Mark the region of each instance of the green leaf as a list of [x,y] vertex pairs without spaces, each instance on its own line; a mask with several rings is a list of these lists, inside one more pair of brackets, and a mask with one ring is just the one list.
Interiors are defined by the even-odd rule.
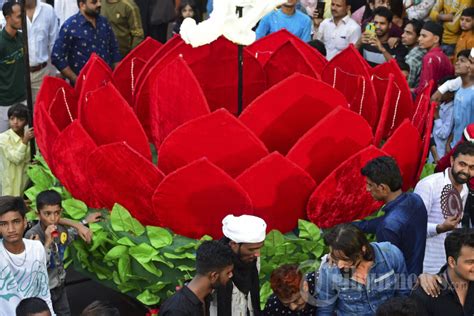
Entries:
[[94,251],[99,247],[103,245],[107,242],[108,238],[108,233],[105,231],[100,231],[92,236],[92,245],[89,250],[89,251],[93,252]]
[[153,292],[155,292],[159,291],[165,287],[166,286],[170,284],[170,282],[165,282],[159,281],[147,287],[147,289]]
[[185,265],[180,265],[176,267],[178,270],[183,271],[194,271],[195,269],[195,267],[193,267]]
[[118,264],[117,266],[118,270],[118,274],[122,282],[127,282],[131,273],[131,266],[130,257],[127,255],[119,258]]
[[320,231],[318,227],[312,223],[304,220],[299,219],[298,221],[299,233],[299,237],[311,240],[316,240],[320,239]]
[[128,247],[123,245],[118,245],[109,250],[104,258],[105,261],[111,260],[115,260],[120,258],[128,254]]
[[201,243],[205,241],[210,241],[214,239],[212,237],[208,235],[205,235],[201,237],[199,241],[201,242]]
[[260,289],[260,297],[261,309],[263,310],[265,306],[265,304],[269,296],[273,293],[270,284],[270,282],[266,281]]
[[129,238],[124,236],[124,237],[121,238],[116,241],[118,244],[126,246],[136,246],[136,244]]
[[98,223],[89,223],[89,229],[94,233],[101,231],[104,229],[102,225]]
[[88,211],[87,205],[83,202],[79,200],[73,199],[67,199],[63,201],[62,200],[62,205],[66,213],[73,219],[79,220],[83,218],[84,218]]
[[139,262],[142,267],[149,272],[154,275],[158,277],[161,277],[162,275],[162,271],[158,269],[154,263],[153,262],[149,262],[145,263]]
[[136,297],[137,299],[145,305],[149,305],[147,306],[158,304],[160,300],[160,298],[156,295],[152,293],[148,290],[146,290],[144,291]]
[[159,249],[172,244],[173,240],[171,233],[167,230],[163,228],[159,227],[151,226],[147,226],[146,229],[148,238],[149,238],[151,244],[154,248]]
[[129,252],[130,255],[134,258],[140,263],[147,263],[151,261],[152,259],[158,255],[158,252],[154,248],[149,245],[145,243],[142,243],[137,246],[130,247]]
[[145,231],[144,226],[134,218],[133,218],[127,210],[119,204],[115,204],[112,210],[110,218],[111,220],[112,228],[116,231],[130,232],[136,236],[142,235]]
[[163,257],[159,255],[158,255],[154,257],[153,256],[152,261],[159,262],[164,264],[170,268],[173,268],[174,266],[175,265],[171,262],[167,260]]
[[27,189],[24,193],[30,201],[35,202],[36,200],[37,195],[41,192],[44,191],[44,188],[35,185]]
[[51,175],[46,172],[45,168],[40,165],[32,165],[30,166],[32,167],[28,168],[27,173],[29,177],[35,184],[35,186],[37,186],[43,189],[44,190],[48,189],[54,185],[54,179]]
[[173,259],[191,259],[195,260],[196,258],[195,254],[189,253],[181,253],[177,254],[167,253],[163,253],[163,254],[166,258]]
[[285,239],[283,234],[277,230],[272,230],[266,237],[264,245],[267,247],[277,247],[281,245],[285,242]]

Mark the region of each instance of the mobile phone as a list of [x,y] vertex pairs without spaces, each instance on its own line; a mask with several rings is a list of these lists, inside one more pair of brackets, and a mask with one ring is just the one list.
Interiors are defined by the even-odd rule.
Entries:
[[324,16],[325,6],[326,3],[323,1],[319,0],[318,2],[317,0],[317,5],[315,10],[318,18],[323,19]]
[[371,36],[375,36],[376,35],[375,30],[375,24],[372,22],[371,22],[367,24],[365,28],[365,33]]

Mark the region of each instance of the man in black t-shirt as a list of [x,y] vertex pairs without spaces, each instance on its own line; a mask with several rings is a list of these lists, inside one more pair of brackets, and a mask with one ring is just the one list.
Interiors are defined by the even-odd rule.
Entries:
[[404,58],[408,52],[407,48],[403,45],[398,45],[392,49],[388,43],[390,27],[391,29],[393,15],[391,11],[385,7],[379,7],[374,10],[374,18],[375,34],[365,31],[362,36],[356,44],[356,46],[365,60],[373,67],[388,61],[394,57],[398,61],[404,61]]
[[232,260],[233,255],[231,248],[217,241],[205,241],[198,249],[196,255],[196,274],[189,284],[184,286],[161,306],[159,316],[208,316],[209,312],[210,294],[216,287],[225,286],[232,276],[233,265]]

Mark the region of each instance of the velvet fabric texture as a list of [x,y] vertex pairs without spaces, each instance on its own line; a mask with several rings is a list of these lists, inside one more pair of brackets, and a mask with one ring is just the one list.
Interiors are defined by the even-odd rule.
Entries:
[[[278,151],[285,156],[290,149],[298,140],[302,136],[317,123],[336,107],[340,106],[347,107],[347,101],[343,95],[338,91],[321,81],[311,77],[296,73],[285,79],[272,87],[252,102],[242,113],[239,118],[242,122],[254,132],[265,144],[269,151]],[[296,91],[300,91],[300,93],[292,93]]]
[[155,189],[164,177],[161,171],[153,164],[124,142],[119,142],[101,146],[88,155],[87,163],[86,167],[87,171],[87,177],[94,193],[107,208],[111,209],[116,202],[124,207],[138,220],[145,225],[157,225],[158,221],[157,214],[153,211],[152,198]]
[[154,210],[159,220],[158,225],[169,228],[174,232],[192,238],[200,238],[206,234],[216,239],[222,238],[222,219],[230,213],[236,216],[245,214],[253,215],[250,197],[241,186],[224,171],[205,158],[201,158],[167,175],[157,188],[153,195],[153,204]]
[[401,125],[395,130],[393,134],[382,147],[383,152],[384,151],[395,159],[400,169],[403,179],[403,184],[402,188],[404,192],[409,189],[414,187],[417,179],[415,178],[417,174],[420,159],[419,154],[422,148],[422,144],[420,136],[416,128],[411,123],[409,119],[405,119]]
[[204,157],[222,169],[234,178],[251,165],[268,154],[264,144],[243,124],[225,109],[221,109],[212,113],[187,122],[176,129],[165,139],[160,148],[158,154],[158,166],[165,174],[169,173],[197,159]]
[[[34,109],[36,111],[37,105],[41,102],[45,104],[43,105],[47,112],[49,112],[49,108],[59,89],[64,88],[67,95],[75,95],[75,91],[65,80],[55,77],[47,76],[43,78],[43,82],[38,92]],[[36,112],[33,113],[36,115]]]
[[365,177],[361,175],[360,169],[370,160],[377,157],[387,155],[386,153],[371,145],[356,153],[341,164],[327,176],[325,180],[318,186],[311,196],[307,208],[307,213],[310,220],[321,228],[329,228],[341,223],[345,223],[364,218],[372,213],[381,206],[381,202],[375,201],[371,195],[366,189]]
[[41,101],[38,103],[37,101],[34,111],[35,133],[35,139],[41,154],[44,158],[50,169],[56,175],[55,167],[53,162],[53,158],[52,147],[60,132],[57,126],[46,111],[46,105]]
[[71,89],[66,89],[62,87],[58,89],[56,94],[49,106],[48,113],[56,124],[59,130],[64,130],[72,121],[78,117],[78,102],[77,98]]
[[371,129],[366,120],[359,115],[349,110],[342,107],[337,107],[304,135],[299,140],[287,155],[288,159],[294,162],[309,173],[318,184],[319,184],[338,166],[351,156],[371,144],[373,139]]
[[122,59],[113,72],[113,79],[118,91],[120,92],[130,106],[133,105],[133,96],[136,84],[137,78],[143,68],[148,61],[158,50],[163,45],[150,37],[148,37],[138,45]]
[[99,208],[104,206],[95,196],[96,191],[91,188],[86,170],[86,164],[88,156],[98,147],[84,129],[78,120],[75,120],[65,128],[57,137],[52,148],[52,157],[55,175],[74,197],[83,201],[90,207]]
[[[94,140],[98,146],[118,142],[125,142],[147,160],[151,161],[152,157],[148,141],[145,133],[140,123],[134,114],[132,109],[111,82],[89,93],[87,98],[81,109],[80,120],[85,129]],[[109,122],[120,122],[120,128],[115,128]]]
[[425,133],[426,124],[426,120],[429,115],[430,105],[430,101],[431,91],[434,84],[432,80],[429,83],[416,98],[414,106],[415,106],[414,113],[412,119],[412,123],[417,129],[422,138]]
[[321,76],[322,80],[343,93],[350,104],[350,109],[355,112],[363,116],[374,130],[378,121],[379,111],[378,112],[377,98],[370,76],[369,66],[352,44],[351,44],[332,59],[328,63],[325,67]]
[[308,60],[300,50],[295,45],[292,41],[288,40],[273,52],[271,56],[265,64],[264,69],[268,87],[271,87],[294,73],[300,73],[320,80],[320,74],[315,71]]
[[436,108],[437,104],[433,102],[429,104],[429,106],[425,122],[424,132],[421,137],[422,139],[422,149],[420,153],[420,162],[418,167],[418,171],[415,179],[419,179],[423,170],[425,164],[427,159],[428,154],[431,141],[431,136],[434,119],[434,115]]
[[305,207],[309,198],[315,186],[315,182],[307,172],[277,152],[273,152],[253,165],[242,173],[236,180],[245,190],[249,195],[254,208],[254,215],[264,219],[267,225],[267,230],[276,229],[283,233],[289,232],[298,226],[298,219],[302,219],[306,218]]

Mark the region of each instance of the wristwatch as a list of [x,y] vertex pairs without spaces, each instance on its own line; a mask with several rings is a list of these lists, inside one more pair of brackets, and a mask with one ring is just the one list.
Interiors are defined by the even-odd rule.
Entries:
[[83,225],[88,226],[88,222],[85,218],[81,220],[81,222]]

